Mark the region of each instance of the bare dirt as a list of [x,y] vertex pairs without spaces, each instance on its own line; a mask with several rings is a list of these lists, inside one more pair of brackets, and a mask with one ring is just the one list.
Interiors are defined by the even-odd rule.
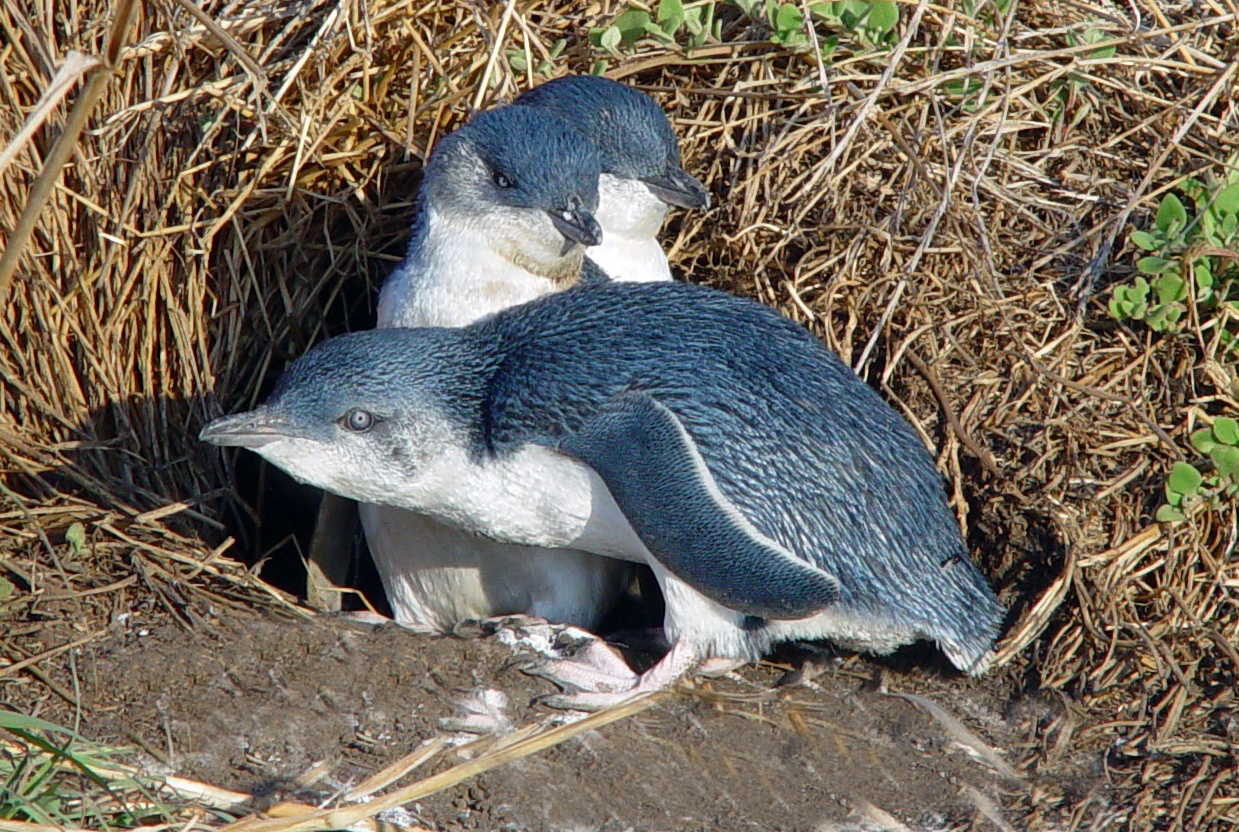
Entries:
[[[949,829],[977,819],[987,802],[998,808],[1034,785],[1010,779],[981,761],[925,708],[892,693],[915,693],[936,703],[1005,758],[1018,758],[1023,740],[1052,714],[1045,702],[1011,700],[1012,679],[970,680],[938,668],[928,650],[880,662],[850,656],[747,667],[734,677],[702,682],[651,709],[494,770],[407,807],[403,822],[438,830],[818,830],[846,822],[880,830],[896,820],[914,829]],[[263,796],[259,806],[286,799],[315,802],[338,793],[446,730],[441,721],[457,713],[453,703],[479,689],[498,689],[508,696],[507,717],[515,727],[559,716],[536,699],[556,691],[550,683],[521,673],[510,649],[494,637],[430,637],[391,626],[372,628],[330,617],[304,620],[205,607],[187,616],[191,627],[159,614],[120,616],[104,636],[46,665],[54,682],[79,693],[88,738],[136,747],[133,758],[154,773],[173,774]],[[1100,760],[1075,760],[1069,777],[1074,789],[1091,789],[1100,776]],[[790,666],[802,670],[825,667],[810,680],[779,685]],[[70,720],[53,708],[42,716]],[[441,769],[454,761],[450,753],[436,765]]]

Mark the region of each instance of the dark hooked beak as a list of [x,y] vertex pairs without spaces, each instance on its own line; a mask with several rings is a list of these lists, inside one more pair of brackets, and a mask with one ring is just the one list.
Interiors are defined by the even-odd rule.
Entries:
[[668,204],[690,209],[708,208],[710,204],[709,194],[702,183],[678,167],[673,167],[664,173],[642,180],[649,190],[658,198]]
[[218,446],[229,446],[256,449],[283,438],[297,436],[301,433],[285,420],[272,413],[270,409],[264,406],[252,411],[222,417],[211,422],[202,429],[199,435],[199,440]]
[[547,211],[556,229],[570,241],[579,243],[585,246],[596,246],[602,242],[602,230],[591,213],[579,208],[562,211]]

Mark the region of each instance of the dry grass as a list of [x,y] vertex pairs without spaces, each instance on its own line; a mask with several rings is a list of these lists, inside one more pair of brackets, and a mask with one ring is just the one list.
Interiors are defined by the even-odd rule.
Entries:
[[[1168,464],[1191,453],[1185,439],[1199,412],[1238,415],[1236,369],[1193,335],[1170,339],[1112,323],[1099,300],[1106,284],[1132,273],[1126,236],[1183,173],[1222,164],[1239,137],[1239,13],[1233,0],[1176,5],[1156,0],[1103,8],[1068,0],[1016,3],[1004,19],[987,4],[971,18],[958,0],[903,5],[898,47],[880,54],[847,41],[826,66],[768,44],[763,31],[728,8],[723,42],[690,55],[650,44],[611,72],[655,95],[673,116],[688,168],[710,185],[717,208],[677,219],[669,234],[675,265],[692,279],[758,298],[811,327],[904,411],[934,448],[974,552],[1013,611],[1001,669],[1026,696],[1058,700],[1057,716],[1030,722],[1021,767],[1038,785],[1010,805],[1029,827],[1102,828],[1121,815],[1132,828],[1229,829],[1239,825],[1234,688],[1239,671],[1239,521],[1234,504],[1170,530],[1150,526]],[[13,279],[0,278],[0,446],[4,475],[0,572],[20,590],[4,613],[15,622],[52,586],[89,635],[106,612],[150,598],[181,618],[192,592],[246,604],[274,598],[231,558],[229,474],[193,437],[207,418],[254,403],[286,361],[322,337],[370,324],[376,287],[403,247],[420,155],[475,107],[494,105],[537,80],[510,72],[504,48],[543,54],[561,36],[569,42],[556,70],[586,71],[594,57],[582,35],[621,8],[607,1],[580,15],[570,4],[290,0],[257,4],[176,1],[140,4],[109,54],[118,0],[91,0],[63,7],[7,0],[0,7],[0,136],[15,137],[29,114],[37,126],[0,173],[0,220]],[[1081,752],[1105,762],[1110,790],[1084,793],[1045,773]],[[36,109],[72,49],[116,64]],[[1088,27],[1104,31],[1116,53],[1101,59],[1066,38]],[[84,523],[88,546],[74,553],[63,541],[70,523]],[[82,119],[73,136],[75,101],[99,98]],[[11,662],[33,659],[7,641]]]

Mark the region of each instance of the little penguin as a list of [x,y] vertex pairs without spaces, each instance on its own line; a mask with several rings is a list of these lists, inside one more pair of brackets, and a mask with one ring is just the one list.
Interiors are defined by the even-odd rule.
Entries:
[[711,200],[703,184],[682,169],[678,144],[666,114],[652,98],[621,83],[593,75],[576,75],[550,80],[518,96],[512,105],[532,107],[555,115],[586,136],[597,147],[602,168],[599,183],[599,204],[595,216],[602,228],[602,243],[587,250],[586,256],[613,279],[647,281],[672,279],[668,263],[657,236],[669,207],[707,208]]
[[570,704],[593,708],[666,685],[695,668],[753,662],[779,641],[821,638],[880,655],[922,638],[936,643],[955,667],[973,675],[987,669],[1004,611],[967,553],[932,459],[907,422],[805,329],[756,302],[686,283],[610,283],[553,294],[460,329],[426,328],[355,333],[325,341],[290,366],[267,403],[254,410],[214,421],[201,431],[203,441],[252,449],[295,477],[351,498],[413,510],[470,533],[514,544],[574,549],[651,566],[663,592],[669,653],[641,677],[615,657],[547,673],[577,692]]
[[[481,113],[436,143],[426,162],[408,254],[381,289],[377,323],[378,327],[460,326],[510,306],[599,276],[583,262],[585,247],[599,243],[602,232],[594,216],[598,203],[599,158],[594,145],[560,120],[539,110],[509,106]],[[629,565],[576,550],[547,551],[480,538],[426,516],[387,506],[361,505],[362,527],[396,621],[415,629],[446,633],[466,620],[522,613],[593,630],[621,597],[631,580]]]

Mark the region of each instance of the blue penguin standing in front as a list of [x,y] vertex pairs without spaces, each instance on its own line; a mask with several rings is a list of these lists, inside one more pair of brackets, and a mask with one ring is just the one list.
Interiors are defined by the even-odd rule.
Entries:
[[587,137],[597,148],[601,165],[598,209],[594,214],[602,230],[602,243],[588,249],[585,255],[613,279],[637,281],[671,280],[670,268],[657,236],[670,206],[694,209],[709,207],[709,195],[703,184],[682,169],[678,143],[665,113],[651,97],[615,81],[592,75],[576,75],[550,80],[522,94],[513,101],[513,106],[532,107],[560,118]]
[[355,333],[326,341],[290,366],[268,402],[253,411],[216,420],[201,431],[205,442],[250,448],[298,478],[352,498],[414,510],[468,532],[516,544],[575,549],[652,566],[664,595],[670,653],[640,677],[615,658],[588,667],[556,666],[549,674],[577,692],[571,704],[595,707],[663,686],[701,666],[753,661],[781,640],[825,639],[880,654],[921,639],[934,641],[957,668],[974,675],[987,669],[1003,612],[991,589],[968,557],[933,461],[907,423],[810,333],[762,305],[710,289],[677,283],[612,283],[550,295],[459,329],[426,328]]

